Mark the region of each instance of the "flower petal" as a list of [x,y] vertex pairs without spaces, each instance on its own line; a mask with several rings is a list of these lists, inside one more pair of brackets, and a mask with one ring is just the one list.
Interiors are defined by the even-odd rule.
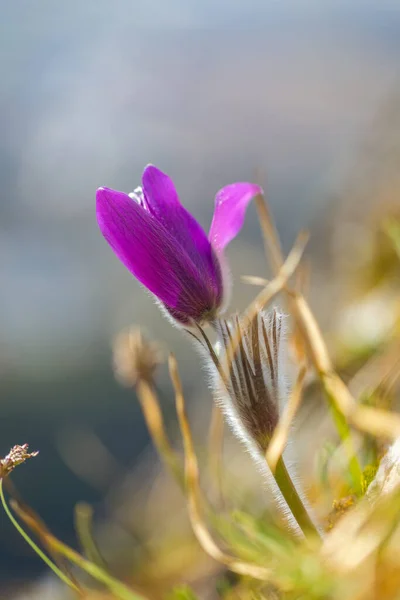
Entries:
[[222,251],[225,247],[238,233],[243,225],[247,206],[255,196],[263,193],[262,188],[256,184],[246,183],[235,183],[222,188],[217,194],[215,200],[215,207],[213,219],[210,230],[209,237],[212,246],[217,252]]
[[216,300],[213,288],[208,287],[203,275],[177,241],[151,214],[124,193],[101,187],[96,194],[96,210],[98,223],[103,235],[118,257],[137,279],[169,307],[175,310],[177,315],[183,314],[188,318],[200,319],[201,316],[215,308]]
[[160,221],[172,236],[177,239],[193,261],[201,270],[207,273],[214,280],[218,277],[215,261],[209,239],[200,225],[188,211],[181,204],[172,179],[153,165],[148,165],[143,172],[142,183],[148,209],[158,221]]

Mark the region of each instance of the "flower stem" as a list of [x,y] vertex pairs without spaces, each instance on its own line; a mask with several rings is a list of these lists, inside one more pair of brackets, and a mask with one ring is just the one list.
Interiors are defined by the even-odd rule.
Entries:
[[282,457],[280,457],[277,463],[274,475],[277,484],[281,492],[300,527],[306,537],[320,537],[320,534],[311,519],[296,488],[293,483]]
[[54,549],[69,560],[94,578],[94,579],[103,584],[120,600],[146,600],[145,597],[132,590],[124,584],[110,575],[100,567],[86,559],[77,552],[56,538],[52,537],[51,540],[51,544]]

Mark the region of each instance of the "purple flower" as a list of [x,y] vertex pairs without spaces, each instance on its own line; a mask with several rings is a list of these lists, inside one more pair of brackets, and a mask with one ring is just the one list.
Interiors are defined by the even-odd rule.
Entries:
[[142,186],[130,195],[106,188],[97,189],[96,208],[98,224],[103,235],[117,256],[136,278],[156,296],[175,319],[186,326],[195,321],[199,323],[215,318],[225,299],[226,290],[222,270],[222,250],[237,234],[243,225],[246,208],[251,199],[262,191],[259,186],[249,183],[237,183],[226,186],[217,193],[213,219],[208,237],[198,223],[180,202],[172,180],[168,176],[152,165],[145,168],[142,178]]

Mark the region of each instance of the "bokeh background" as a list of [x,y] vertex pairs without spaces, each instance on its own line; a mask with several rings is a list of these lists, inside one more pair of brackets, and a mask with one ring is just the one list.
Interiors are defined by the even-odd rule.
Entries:
[[[109,250],[97,228],[94,209],[95,191],[101,184],[130,192],[138,185],[144,164],[152,162],[173,176],[182,200],[207,230],[211,221],[215,191],[230,181],[258,179],[265,188],[286,251],[300,228],[309,228],[313,237],[307,254],[312,266],[311,297],[316,314],[327,331],[349,294],[347,271],[368,241],[364,223],[372,224],[383,205],[399,205],[400,141],[400,6],[398,0],[298,0],[198,1],[80,0],[17,0],[1,3],[0,36],[0,172],[1,176],[0,231],[0,455],[4,455],[13,444],[29,442],[41,455],[13,476],[20,491],[58,536],[72,543],[74,538],[73,507],[80,499],[94,504],[100,522],[121,480],[133,507],[151,502],[152,486],[145,483],[157,465],[134,394],[117,386],[111,367],[111,339],[122,327],[136,322],[177,354],[194,420],[200,429],[211,402],[195,352],[178,331],[170,327],[151,300]],[[43,566],[0,514],[0,597],[32,597],[28,582],[42,580]],[[267,275],[255,209],[251,206],[243,232],[228,251],[235,282],[232,308],[242,308],[255,292],[239,281],[242,274]],[[164,369],[158,380],[170,430],[175,431],[172,397]]]

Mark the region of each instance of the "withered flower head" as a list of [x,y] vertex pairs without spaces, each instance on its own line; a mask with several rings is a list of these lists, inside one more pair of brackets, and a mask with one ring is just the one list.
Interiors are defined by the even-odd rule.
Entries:
[[245,317],[234,316],[230,321],[218,320],[217,327],[220,349],[218,358],[220,375],[222,382],[221,389],[222,403],[237,430],[243,429],[264,453],[279,419],[279,405],[286,395],[282,364],[284,325],[284,316],[275,309],[269,313],[262,311],[251,322]]
[[31,453],[28,452],[29,444],[24,444],[22,445],[15,445],[6,456],[2,459],[0,459],[0,478],[8,476],[17,466],[24,463],[25,461],[38,455],[39,451],[35,451]]
[[123,384],[127,386],[132,386],[136,384],[138,380],[152,381],[155,369],[161,361],[161,352],[157,343],[148,341],[143,335],[142,331],[137,327],[132,327],[123,331],[116,337],[113,347],[113,356],[114,368],[117,379]]

